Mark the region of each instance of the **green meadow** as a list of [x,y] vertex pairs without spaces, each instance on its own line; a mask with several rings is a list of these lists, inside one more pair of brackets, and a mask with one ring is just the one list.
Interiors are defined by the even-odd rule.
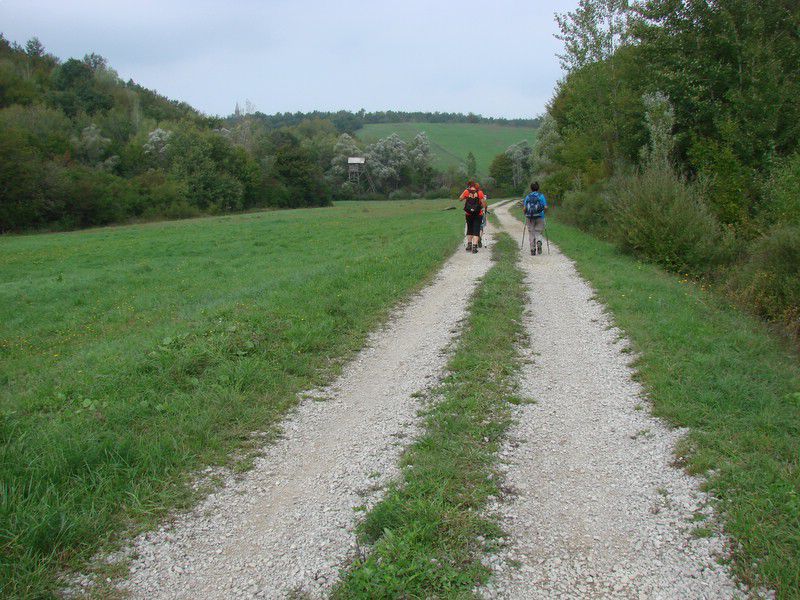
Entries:
[[434,165],[437,169],[445,169],[449,167],[465,164],[467,155],[470,151],[475,155],[478,172],[481,177],[487,176],[490,164],[496,155],[502,153],[511,145],[526,139],[532,146],[536,138],[536,128],[477,123],[409,123],[368,124],[356,132],[358,138],[365,142],[370,143],[395,133],[406,141],[410,141],[419,131],[424,131],[430,140],[432,152],[435,156]]
[[171,509],[189,504],[193,498],[186,485],[192,472],[203,465],[225,463],[233,451],[246,454],[256,443],[252,432],[275,434],[280,418],[294,405],[298,391],[329,381],[346,358],[362,346],[368,332],[401,300],[428,278],[454,249],[464,232],[460,212],[446,210],[446,201],[340,203],[331,208],[269,212],[53,234],[0,237],[0,596],[50,597],[57,588],[59,570],[78,567],[105,543],[156,521]]

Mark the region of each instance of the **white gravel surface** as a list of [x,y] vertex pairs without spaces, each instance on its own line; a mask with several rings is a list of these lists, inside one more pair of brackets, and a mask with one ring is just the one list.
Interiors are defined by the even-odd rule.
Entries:
[[[641,388],[634,380],[626,342],[593,297],[593,290],[551,242],[551,255],[530,256],[527,245],[519,260],[528,286],[529,310],[524,322],[531,340],[531,361],[522,372],[522,388],[536,403],[520,406],[507,444],[502,452],[508,496],[493,506],[510,538],[507,549],[487,558],[496,573],[484,596],[495,598],[616,598],[687,599],[744,597],[718,559],[727,553],[722,537],[696,538],[692,529],[707,522],[691,522],[695,515],[710,515],[709,499],[699,489],[699,480],[672,466],[674,445],[684,432],[670,428],[651,416]],[[523,226],[504,209],[496,211],[504,227],[519,240]]]
[[129,578],[119,586],[137,598],[283,598],[295,593],[320,598],[334,582],[341,567],[355,551],[354,526],[359,515],[353,508],[374,503],[388,479],[396,475],[399,454],[411,435],[419,406],[413,394],[436,384],[447,361],[448,347],[462,321],[472,286],[490,267],[490,251],[468,254],[461,249],[448,260],[431,285],[404,304],[386,326],[372,335],[366,348],[353,360],[330,388],[305,399],[285,425],[285,437],[265,449],[252,470],[237,478],[229,477],[224,487],[208,497],[200,506],[156,531],[139,536],[132,545],[135,556]]

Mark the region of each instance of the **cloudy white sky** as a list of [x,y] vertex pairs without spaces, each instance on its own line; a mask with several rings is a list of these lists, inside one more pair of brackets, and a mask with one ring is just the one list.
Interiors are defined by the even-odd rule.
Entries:
[[533,1],[413,0],[226,0],[0,0],[0,30],[7,39],[21,43],[36,35],[50,52],[63,59],[94,52],[105,56],[125,81],[130,78],[171,98],[183,100],[209,114],[229,115],[237,101],[249,100],[262,112],[350,109],[475,112],[486,116],[529,117],[542,113],[561,74],[556,53],[560,51],[553,14],[574,9],[578,0]]

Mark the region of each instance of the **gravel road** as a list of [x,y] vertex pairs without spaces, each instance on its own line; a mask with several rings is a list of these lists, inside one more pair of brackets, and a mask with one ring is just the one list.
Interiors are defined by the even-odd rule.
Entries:
[[[674,445],[684,432],[672,429],[651,416],[641,388],[634,380],[626,342],[593,297],[593,290],[577,273],[572,263],[551,243],[551,255],[530,256],[527,246],[520,258],[528,289],[529,310],[524,323],[531,340],[531,360],[522,373],[522,388],[536,403],[521,406],[502,455],[509,496],[493,507],[510,536],[509,547],[488,559],[495,571],[494,581],[483,593],[488,597],[529,599],[538,598],[602,598],[695,599],[744,597],[717,559],[726,555],[724,541],[717,535],[698,537],[691,534],[709,512],[708,499],[699,489],[699,480],[672,466]],[[519,240],[523,226],[510,216],[508,207],[497,210],[502,225]]]
[[[572,264],[552,243],[550,255],[531,257],[526,250],[520,257],[530,299],[524,324],[531,339],[530,360],[522,372],[522,390],[536,402],[517,407],[516,422],[500,455],[508,493],[491,507],[510,537],[507,547],[485,559],[495,571],[491,583],[479,593],[488,598],[589,598],[706,599],[746,597],[719,562],[726,554],[725,540],[707,526],[712,511],[697,479],[672,466],[674,446],[683,433],[652,417],[640,386],[634,382],[627,345]],[[490,267],[490,252],[470,255],[460,250],[445,265],[432,283],[398,310],[386,326],[378,330],[330,388],[308,393],[284,426],[285,436],[265,449],[252,470],[238,477],[227,475],[225,484],[194,510],[134,541],[131,574],[119,587],[136,598],[247,598],[324,597],[344,564],[357,551],[353,529],[358,517],[357,507],[374,505],[387,481],[398,475],[396,466],[401,450],[416,432],[416,393],[433,386],[443,373],[450,344],[465,313],[470,287]],[[495,209],[503,228],[518,239],[522,228],[505,207]],[[699,525],[705,528],[703,536],[692,534]]]
[[284,426],[285,436],[275,444],[267,447],[253,469],[238,478],[228,477],[227,484],[191,512],[177,517],[171,524],[137,538],[132,546],[137,558],[132,564],[130,577],[119,586],[136,598],[203,598],[283,598],[293,594],[322,597],[355,549],[353,530],[358,514],[353,508],[374,503],[386,482],[398,473],[396,465],[403,446],[413,434],[419,404],[413,394],[436,384],[445,366],[449,346],[460,326],[473,285],[490,267],[490,252],[485,250],[475,255],[459,250],[446,263],[432,283],[400,308],[387,325],[372,335],[365,349],[349,364],[335,383],[305,399]]

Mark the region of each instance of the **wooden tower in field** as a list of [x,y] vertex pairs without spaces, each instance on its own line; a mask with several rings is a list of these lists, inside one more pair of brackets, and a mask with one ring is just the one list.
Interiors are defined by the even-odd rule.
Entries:
[[368,182],[371,190],[375,193],[375,188],[366,165],[366,157],[348,157],[348,180],[355,185],[360,184],[362,174],[366,176]]

